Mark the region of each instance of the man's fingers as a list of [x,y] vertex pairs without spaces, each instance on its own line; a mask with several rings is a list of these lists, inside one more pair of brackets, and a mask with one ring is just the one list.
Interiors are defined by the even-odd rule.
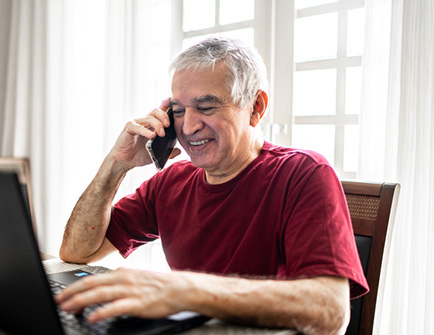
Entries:
[[161,105],[159,109],[165,112],[169,109],[170,106],[171,108],[171,98],[166,98],[168,99],[163,100]]
[[154,138],[155,135],[164,136],[164,128],[161,122],[151,116],[148,116],[144,118],[135,119],[127,123],[126,129],[129,133],[133,135],[137,134],[143,136],[147,138]]
[[62,303],[61,303],[60,307],[64,310],[70,312],[77,312],[82,311],[85,307],[93,305],[105,303],[113,300],[118,298],[123,295],[118,289],[113,286],[101,286],[82,292],[78,293]]
[[[142,118],[138,118],[133,120],[132,125],[145,128],[146,129],[153,132],[162,137],[166,136],[164,128],[170,127],[170,122],[169,118],[167,114],[161,110],[155,110],[147,116]],[[141,136],[143,129],[137,128]]]
[[[128,122],[126,128],[129,133],[133,135],[136,134],[149,138],[154,138],[156,134],[161,137],[165,137],[165,132],[164,128],[170,127],[170,120],[166,112],[166,111],[170,106],[170,99],[166,99],[160,108],[155,109],[146,116],[141,118],[137,118],[132,121]],[[167,101],[169,103],[164,103]]]
[[93,323],[101,321],[105,319],[127,314],[133,316],[141,316],[139,312],[143,311],[143,307],[137,299],[129,298],[119,299],[112,302],[104,305],[98,308],[90,314],[88,316],[88,321]]
[[97,305],[103,305],[89,315],[89,321],[96,322],[100,320],[125,314],[146,318],[160,318],[179,311],[179,306],[173,303],[173,296],[170,295],[170,290],[164,287],[171,284],[171,276],[153,273],[146,271],[136,271],[119,269],[109,274],[90,276],[82,279],[72,284],[56,297],[57,302],[64,311],[78,313],[88,306]]
[[144,297],[126,297],[115,300],[100,307],[88,315],[88,322],[98,322],[103,320],[109,318],[125,315],[142,318],[155,319],[162,318],[179,311],[171,308],[166,304],[160,304],[154,301],[149,301]]
[[[72,309],[72,306],[85,306],[86,303],[90,304],[101,303],[107,301],[108,294],[104,290],[109,290],[113,287],[117,287],[120,279],[115,270],[113,273],[88,276],[77,281],[71,284],[55,297],[55,301],[62,307],[67,306]],[[98,301],[98,297],[100,297]]]

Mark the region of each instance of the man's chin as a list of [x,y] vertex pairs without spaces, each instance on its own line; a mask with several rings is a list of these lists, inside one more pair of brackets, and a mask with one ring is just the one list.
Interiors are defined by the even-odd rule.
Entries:
[[201,160],[199,160],[191,159],[192,164],[198,168],[204,169],[205,170],[209,169],[210,166]]
[[192,164],[198,168],[204,169],[205,171],[209,170],[213,170],[215,166],[210,160],[205,157],[195,157],[194,155],[190,155],[190,157]]

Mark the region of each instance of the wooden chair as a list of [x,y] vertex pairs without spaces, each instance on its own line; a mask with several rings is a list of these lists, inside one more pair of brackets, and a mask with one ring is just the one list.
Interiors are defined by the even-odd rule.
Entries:
[[18,177],[21,187],[22,192],[33,224],[33,228],[36,234],[37,230],[36,225],[33,204],[33,196],[31,183],[30,170],[30,166],[29,159],[27,158],[0,157],[0,171],[12,171],[16,173]]
[[372,183],[349,181],[341,181],[346,197],[355,235],[356,242],[364,272],[370,287],[370,292],[366,295],[351,302],[351,320],[346,335],[365,335],[372,334],[375,310],[381,267],[387,231],[392,228],[400,186],[399,184],[385,183]]

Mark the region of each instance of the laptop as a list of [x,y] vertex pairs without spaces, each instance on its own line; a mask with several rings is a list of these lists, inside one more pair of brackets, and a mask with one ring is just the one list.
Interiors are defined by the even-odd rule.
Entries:
[[55,303],[53,297],[53,291],[92,273],[80,270],[50,275],[45,274],[31,222],[16,174],[12,172],[0,172],[0,303],[0,333],[13,334],[107,334],[142,334],[146,335],[163,334],[172,334],[199,326],[210,318],[191,312],[183,312],[161,319],[142,319],[124,316],[104,321],[95,325],[91,325],[86,321],[87,309],[80,315],[69,314],[60,310]]

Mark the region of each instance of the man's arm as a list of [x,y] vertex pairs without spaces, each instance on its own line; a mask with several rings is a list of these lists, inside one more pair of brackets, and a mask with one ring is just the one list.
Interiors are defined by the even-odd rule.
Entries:
[[79,199],[68,221],[65,231],[59,255],[63,261],[77,263],[89,263],[101,259],[110,253],[116,250],[105,236],[110,220],[112,202],[119,186],[125,175],[126,171],[116,166],[116,162],[108,156],[104,161],[97,174],[91,183]]
[[[105,159],[96,176],[80,198],[73,211],[66,227],[59,255],[61,259],[68,262],[87,263],[99,260],[116,249],[105,237],[110,220],[112,203],[119,186],[127,172],[134,167],[147,165],[153,163],[146,150],[146,142],[157,135],[165,136],[164,128],[170,125],[170,121],[165,111],[170,105],[170,99],[165,99],[159,109],[155,109],[147,116],[127,123],[112,149]],[[180,152],[179,148],[173,152],[171,157],[176,157]]]
[[302,331],[306,334],[344,334],[349,321],[349,286],[347,278],[319,277],[310,279],[290,280],[276,280],[248,279],[189,272],[175,272],[164,274],[139,270],[121,269],[109,274],[87,277],[66,288],[56,299],[64,310],[78,313],[86,306],[101,303],[107,303],[90,315],[88,320],[95,322],[111,317],[124,314],[147,318],[160,318],[184,310],[190,310],[212,317],[249,324],[271,327],[294,328]]
[[211,285],[205,288],[203,285],[204,281],[198,280],[195,284],[199,286],[198,295],[192,295],[193,305],[200,306],[201,313],[222,319],[237,322],[254,324],[269,327],[293,328],[302,331],[306,334],[344,334],[349,321],[349,287],[347,278],[325,277],[318,277],[311,279],[289,280],[256,280],[233,278],[215,277],[204,279],[216,281]]

